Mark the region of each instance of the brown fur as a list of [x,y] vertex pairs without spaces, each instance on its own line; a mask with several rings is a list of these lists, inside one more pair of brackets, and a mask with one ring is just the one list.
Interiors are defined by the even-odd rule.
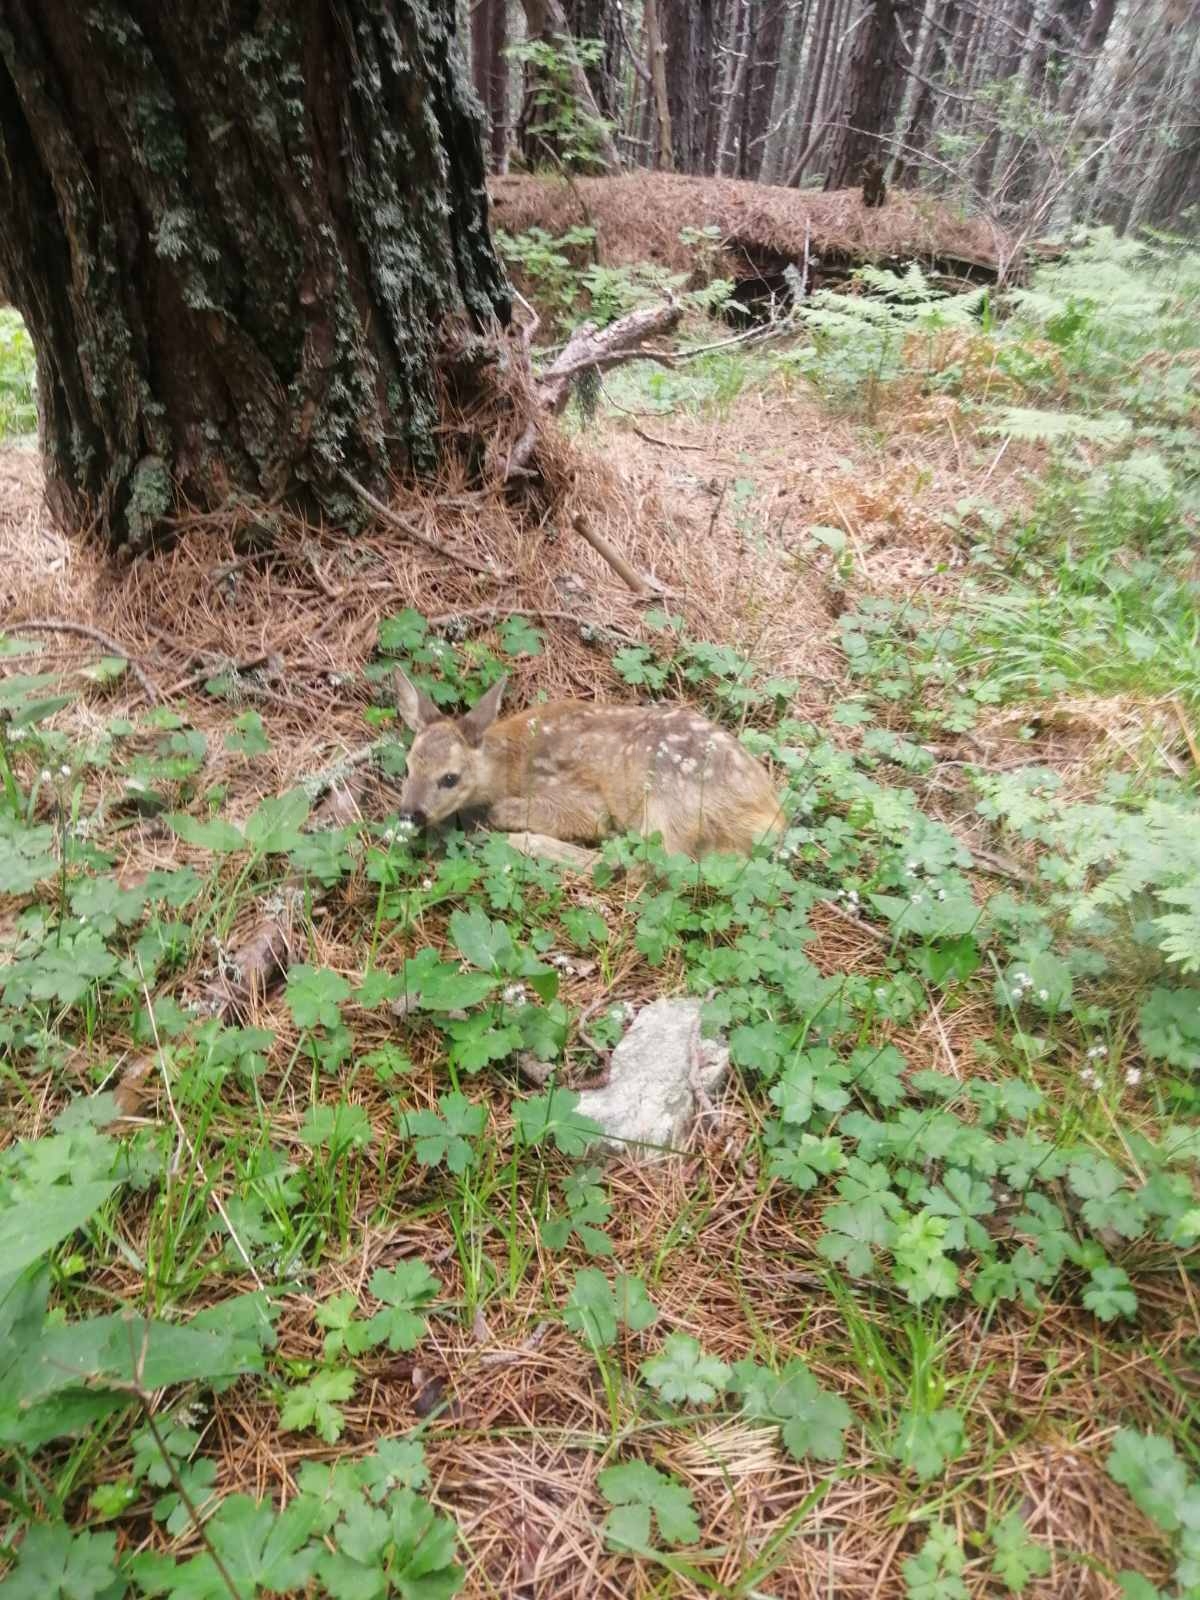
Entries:
[[[647,834],[660,833],[667,851],[696,857],[712,850],[743,854],[780,831],[784,821],[768,774],[735,738],[686,707],[606,706],[571,700],[558,701],[495,721],[504,684],[496,685],[463,719],[447,719],[401,674],[396,675],[399,713],[417,735],[411,749],[400,809],[433,825],[462,810],[483,809],[492,827],[541,833],[585,844],[631,829]],[[458,780],[449,788],[442,781],[451,775]]]

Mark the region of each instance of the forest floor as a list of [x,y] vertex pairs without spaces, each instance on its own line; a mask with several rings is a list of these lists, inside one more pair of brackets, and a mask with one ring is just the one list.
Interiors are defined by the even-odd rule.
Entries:
[[[404,511],[455,552],[508,565],[507,586],[378,531],[353,543],[289,527],[271,553],[246,559],[221,528],[119,577],[64,544],[40,512],[37,458],[18,446],[0,451],[1,709],[10,713],[0,777],[0,1351],[0,1552],[14,1593],[120,1593],[530,1596],[697,1596],[941,1600],[1020,1593],[1038,1600],[1142,1600],[1200,1592],[1197,1267],[1200,1062],[1200,640],[1197,630],[1199,261],[1107,241],[1045,273],[1026,303],[960,317],[928,294],[815,312],[788,340],[608,376],[594,416],[567,415],[579,503],[667,597],[647,609],[565,524],[528,528],[495,498],[410,496]],[[395,834],[397,743],[318,832],[302,783],[394,726],[387,683],[397,662],[452,707],[507,670],[514,707],[550,694],[690,700],[740,732],[786,783],[794,823],[775,857],[695,867],[619,842],[593,880],[559,872],[477,836],[427,848]],[[591,1159],[573,1093],[645,1000],[700,993],[737,1066],[711,1123],[659,1164]],[[530,1088],[516,1065],[525,1050],[560,1064],[548,1090]],[[283,978],[235,1006],[250,955]],[[21,619],[75,621],[104,637],[28,629]]]

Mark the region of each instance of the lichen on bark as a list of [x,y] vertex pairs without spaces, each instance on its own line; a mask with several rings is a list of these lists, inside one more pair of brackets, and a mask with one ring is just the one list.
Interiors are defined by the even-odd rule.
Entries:
[[443,335],[464,323],[481,333],[508,316],[508,289],[489,239],[479,119],[457,52],[454,0],[235,0],[224,6],[158,6],[151,0],[0,0],[0,289],[23,311],[37,350],[48,489],[60,516],[77,526],[94,519],[112,545],[149,545],[177,499],[209,508],[246,498],[344,517],[347,474],[382,492],[389,473],[429,471],[437,462],[438,358]]

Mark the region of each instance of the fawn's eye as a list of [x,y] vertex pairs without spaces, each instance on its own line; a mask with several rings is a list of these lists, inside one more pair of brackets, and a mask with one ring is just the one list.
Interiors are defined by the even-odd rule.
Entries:
[[438,782],[440,788],[447,789],[453,789],[459,782],[459,775],[455,773],[447,773],[439,778]]

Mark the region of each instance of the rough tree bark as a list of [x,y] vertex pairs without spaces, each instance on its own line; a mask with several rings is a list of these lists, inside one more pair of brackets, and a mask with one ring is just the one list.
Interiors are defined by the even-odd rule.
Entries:
[[667,172],[674,170],[672,132],[665,64],[665,48],[661,34],[656,0],[644,0],[644,14],[648,61],[648,66],[651,76],[658,129],[658,167]]
[[493,171],[502,172],[506,164],[508,129],[509,64],[507,54],[507,0],[477,0],[471,11],[471,54],[473,82],[488,119],[488,140]]
[[585,72],[600,112],[609,122],[618,122],[621,109],[619,76],[622,52],[620,25],[616,0],[564,0],[565,16],[572,35],[576,40],[600,40],[603,45],[603,53],[598,61],[587,65]]
[[831,139],[825,187],[830,190],[848,187],[858,181],[864,161],[881,152],[881,141],[888,135],[902,96],[904,43],[901,30],[909,27],[910,0],[872,0],[871,9],[854,43],[845,73],[841,113]]
[[736,175],[745,178],[760,177],[775,99],[784,40],[784,30],[788,15],[787,0],[765,0],[760,13],[756,18],[750,42],[751,57],[748,67],[738,147]]
[[709,144],[715,142],[713,107],[713,76],[720,0],[659,0],[659,22],[666,50],[665,65],[674,154],[678,170],[690,173],[705,172]]
[[42,441],[51,504],[67,526],[95,525],[111,547],[146,548],[178,500],[213,509],[236,499],[294,504],[342,523],[362,512],[345,476],[384,492],[389,472],[430,470],[438,460],[439,352],[454,350],[451,380],[468,384],[486,350],[477,332],[508,313],[507,287],[488,237],[480,129],[455,46],[453,0],[316,0],[165,6],[146,0],[0,0],[0,287],[27,319],[37,352]]

